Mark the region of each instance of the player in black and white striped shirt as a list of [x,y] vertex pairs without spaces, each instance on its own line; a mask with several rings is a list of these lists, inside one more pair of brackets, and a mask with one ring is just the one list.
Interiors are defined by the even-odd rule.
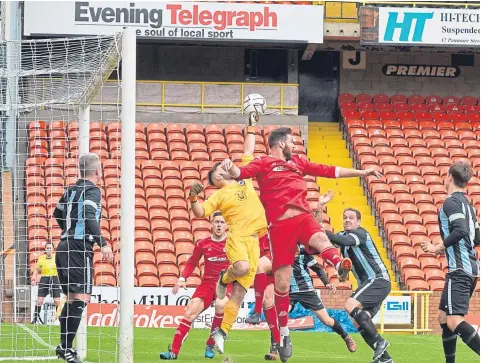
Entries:
[[353,266],[352,270],[359,284],[358,288],[346,302],[345,309],[350,315],[364,340],[374,351],[373,361],[380,363],[393,363],[392,359],[387,351],[390,343],[380,336],[372,320],[380,309],[384,300],[391,291],[391,284],[388,271],[382,260],[370,235],[361,225],[361,214],[357,209],[347,208],[343,214],[343,223],[344,231],[337,234],[326,232],[329,238],[333,244],[340,246],[343,256],[351,259]]
[[439,224],[443,243],[435,245],[430,243],[425,243],[421,246],[425,252],[438,253],[445,252],[448,264],[448,272],[446,276],[445,285],[440,302],[438,319],[442,329],[443,345],[446,363],[455,363],[455,357],[457,334],[474,351],[480,355],[480,337],[474,328],[464,320],[464,316],[468,313],[470,300],[476,286],[476,279],[479,273],[479,263],[473,246],[480,244],[480,232],[475,210],[466,197],[466,186],[473,174],[471,166],[461,162],[456,162],[450,167],[446,181],[446,186],[448,194],[439,213]]

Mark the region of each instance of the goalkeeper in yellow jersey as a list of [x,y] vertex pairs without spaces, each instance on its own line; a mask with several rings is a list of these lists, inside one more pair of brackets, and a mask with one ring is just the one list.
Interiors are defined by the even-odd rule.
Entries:
[[[214,165],[208,174],[208,183],[219,189],[203,203],[198,203],[197,196],[203,189],[202,184],[193,184],[190,193],[190,199],[192,210],[196,217],[207,217],[217,210],[221,212],[225,219],[229,228],[225,248],[230,264],[229,268],[221,272],[217,288],[217,297],[222,300],[226,293],[227,283],[233,283],[232,294],[224,309],[224,318],[220,328],[212,334],[219,353],[224,353],[224,342],[236,319],[241,304],[248,289],[254,281],[260,254],[259,243],[259,238],[267,233],[267,224],[264,209],[250,179],[238,181],[234,180],[219,162]],[[247,164],[252,161],[255,142],[255,134],[254,125],[258,120],[258,116],[255,112],[249,116],[249,125],[246,130],[246,139],[242,164]]]
[[[55,262],[55,254],[53,253],[54,247],[52,243],[48,242],[45,246],[45,254],[39,257],[36,267],[35,274],[32,280],[32,284],[38,284],[38,295],[32,324],[43,324],[45,323],[40,316],[41,309],[45,298],[49,293],[53,299],[57,309],[56,319],[58,317],[58,313],[61,303],[60,296],[61,298],[61,290]],[[40,275],[40,279],[38,279],[38,275]]]

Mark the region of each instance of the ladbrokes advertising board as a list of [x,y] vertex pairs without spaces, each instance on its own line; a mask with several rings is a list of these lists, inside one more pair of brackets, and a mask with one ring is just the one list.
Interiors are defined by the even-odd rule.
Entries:
[[360,12],[361,32],[361,42],[365,44],[395,44],[437,46],[461,46],[478,47],[480,43],[480,16],[479,9],[450,9],[428,8],[408,8],[362,7]]
[[124,27],[134,27],[139,37],[193,40],[225,40],[282,41],[313,43],[323,43],[323,6],[302,6],[267,4],[249,4],[190,2],[119,2],[105,1],[77,2],[29,1],[25,4],[24,17],[24,35],[107,35],[122,31]]

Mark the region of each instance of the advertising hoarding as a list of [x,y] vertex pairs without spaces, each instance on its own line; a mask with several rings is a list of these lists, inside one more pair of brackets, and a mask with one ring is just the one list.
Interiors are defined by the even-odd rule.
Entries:
[[298,6],[274,4],[183,2],[164,1],[147,2],[79,1],[73,2],[34,1],[36,2],[25,2],[24,19],[24,36],[39,35],[55,36],[66,35],[108,35],[120,32],[126,27],[135,27],[137,36],[161,39],[255,41],[323,43],[323,6],[311,5]]

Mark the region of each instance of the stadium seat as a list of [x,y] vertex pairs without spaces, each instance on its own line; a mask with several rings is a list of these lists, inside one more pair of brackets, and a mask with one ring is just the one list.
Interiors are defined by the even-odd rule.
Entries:
[[402,279],[407,283],[411,281],[416,280],[425,281],[425,275],[423,271],[418,268],[411,268],[407,267],[402,269],[401,274]]
[[[445,282],[444,280],[431,280],[429,283],[430,290],[432,291],[436,291],[440,292],[444,290]],[[444,272],[443,273],[444,275]]]
[[357,96],[356,94],[355,100],[357,103],[362,102],[372,103],[372,97],[370,95],[364,94],[358,94]]
[[[141,287],[157,287],[161,286],[161,282],[162,282],[162,286],[173,286],[169,284],[174,278],[168,281],[170,282],[168,283],[165,279],[165,285],[161,280],[166,278],[164,277],[163,276],[159,282],[159,279],[155,276],[139,276],[138,279],[138,286]],[[170,276],[166,277],[170,279]]]
[[401,103],[406,103],[407,101],[407,100],[406,96],[402,95],[392,95],[391,98],[391,102],[392,104]]
[[372,100],[374,102],[372,103],[378,104],[382,103],[383,104],[389,104],[390,102],[390,98],[388,95],[382,94],[378,94],[374,96]]
[[353,102],[355,101],[355,97],[351,94],[347,93],[340,93],[338,97],[338,102]]
[[430,290],[429,285],[426,281],[422,280],[416,280],[410,280],[408,284],[407,283],[408,290],[415,291],[426,291]]

